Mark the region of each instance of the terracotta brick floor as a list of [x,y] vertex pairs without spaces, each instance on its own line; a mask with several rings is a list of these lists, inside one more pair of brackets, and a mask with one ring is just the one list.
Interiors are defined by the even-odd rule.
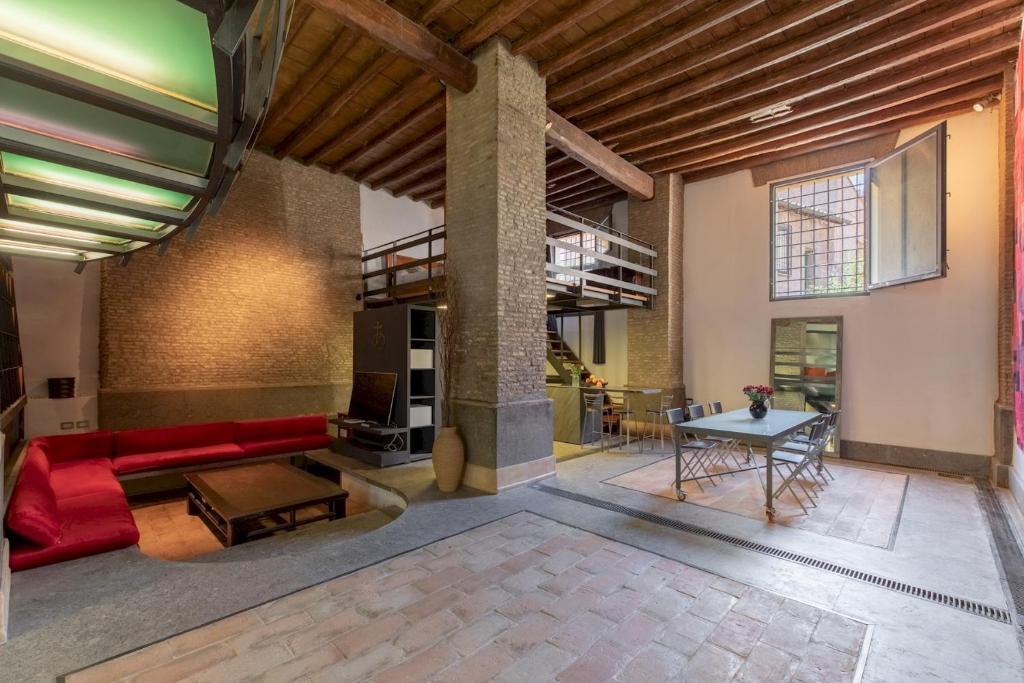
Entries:
[[867,631],[862,623],[524,512],[199,628],[69,676],[68,681],[293,681],[557,681],[591,683],[603,681],[847,681],[853,679]]
[[[826,463],[835,477],[822,491],[818,491],[817,507],[810,506],[802,489],[796,488],[808,512],[803,511],[789,492],[785,492],[776,502],[776,523],[846,540],[884,548],[889,547],[896,533],[908,479],[905,474],[859,464],[846,464],[830,458]],[[686,482],[683,487],[687,494],[686,502],[761,520],[765,518],[763,485],[753,470],[723,476],[712,486],[705,481],[702,492],[694,482]],[[674,458],[669,458],[606,480],[607,483],[675,500],[674,484]],[[755,461],[763,467],[764,457],[755,453]],[[725,467],[717,466],[713,471],[725,471]],[[736,466],[730,459],[729,466]]]

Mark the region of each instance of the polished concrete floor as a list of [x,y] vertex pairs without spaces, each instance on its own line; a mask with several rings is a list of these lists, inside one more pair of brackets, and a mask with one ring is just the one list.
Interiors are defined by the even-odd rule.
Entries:
[[[171,644],[174,638],[200,628],[242,621],[248,610],[362,571],[374,572],[419,551],[493,523],[506,524],[524,511],[541,520],[540,528],[567,527],[669,562],[714,576],[720,584],[768,594],[866,627],[862,680],[1024,681],[1024,666],[1013,614],[975,482],[921,471],[888,469],[907,478],[905,501],[893,547],[883,548],[622,488],[604,481],[664,459],[668,453],[592,452],[559,448],[557,476],[538,485],[515,489],[494,497],[467,491],[444,497],[434,490],[429,462],[385,470],[362,470],[360,474],[401,491],[410,504],[394,521],[378,512],[216,552],[185,563],[152,559],[132,549],[15,574],[12,587],[12,640],[0,649],[0,681],[49,680],[158,643]],[[682,675],[695,655],[678,645],[649,658]],[[562,659],[552,635],[533,645],[538,657],[519,656],[532,667]],[[334,673],[346,671],[344,645],[332,640]],[[545,680],[532,669],[501,673],[509,680]],[[732,663],[707,680],[727,680],[747,663]],[[628,662],[620,661],[601,675],[625,676]],[[366,607],[339,601],[369,621]],[[636,584],[638,594],[665,588]],[[267,647],[281,658],[295,655],[283,649]],[[738,656],[733,650],[711,641],[717,648]],[[395,640],[385,644],[407,653]]]
[[[827,468],[818,475],[800,476],[775,501],[775,523],[887,549],[894,543],[909,481],[908,475],[860,463],[826,457]],[[760,520],[764,515],[764,457],[755,453],[750,464],[743,455],[694,471],[704,476],[704,472],[720,475],[683,482],[687,504],[699,505]],[[608,479],[605,483],[676,500],[674,456]],[[783,467],[776,475],[776,482],[789,471]]]

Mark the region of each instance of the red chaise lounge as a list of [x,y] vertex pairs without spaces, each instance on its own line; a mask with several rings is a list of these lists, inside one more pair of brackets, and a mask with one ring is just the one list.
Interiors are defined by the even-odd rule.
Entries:
[[326,434],[326,415],[308,416],[228,422],[112,432],[106,431],[36,438],[28,444],[26,455],[5,516],[5,526],[11,539],[10,566],[16,571],[136,545],[140,537],[119,480],[230,463],[237,460],[296,454],[329,446],[333,438]]

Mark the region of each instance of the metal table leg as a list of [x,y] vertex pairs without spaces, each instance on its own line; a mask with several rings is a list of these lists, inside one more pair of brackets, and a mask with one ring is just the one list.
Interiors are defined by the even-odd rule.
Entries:
[[765,491],[766,495],[765,512],[769,521],[773,521],[775,516],[773,478],[774,467],[773,460],[773,444],[769,441],[765,446],[766,466],[766,482]]
[[[678,500],[682,501],[686,499],[686,494],[681,485],[681,468],[682,470],[681,453],[682,449],[678,447],[678,442],[674,440],[675,478],[675,489]],[[675,429],[675,427],[670,427],[670,429]]]

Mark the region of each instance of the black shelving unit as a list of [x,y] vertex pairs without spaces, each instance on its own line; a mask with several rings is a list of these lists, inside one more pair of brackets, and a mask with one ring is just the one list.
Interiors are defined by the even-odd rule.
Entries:
[[397,305],[358,311],[354,315],[353,338],[354,348],[353,367],[354,371],[395,372],[398,377],[391,427],[386,430],[372,430],[354,429],[350,438],[339,443],[339,449],[346,454],[381,467],[425,459],[430,457],[440,415],[437,364],[436,311],[431,306]]
[[[26,398],[23,361],[20,344],[12,262],[9,256],[0,255],[0,429],[4,434],[5,451],[4,456],[9,456],[21,440],[24,428],[23,413]],[[8,459],[4,457],[0,461]]]

